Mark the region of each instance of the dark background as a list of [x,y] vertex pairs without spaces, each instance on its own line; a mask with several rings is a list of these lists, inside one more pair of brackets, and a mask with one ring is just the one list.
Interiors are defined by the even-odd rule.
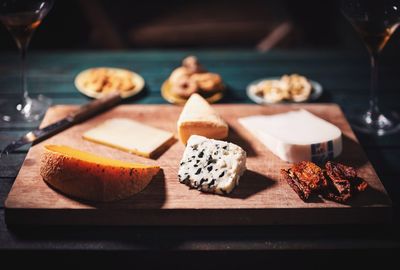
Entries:
[[[304,61],[298,67],[306,69],[312,66],[310,76],[323,83],[326,93],[323,102],[337,102],[350,111],[367,103],[367,94],[369,70],[367,52],[357,34],[340,12],[340,1],[326,0],[271,1],[251,0],[234,1],[222,0],[140,0],[56,0],[53,8],[35,34],[31,42],[30,51],[88,50],[169,49],[194,48],[217,48],[221,49],[244,48],[258,50],[278,49],[289,50],[350,50],[365,55],[364,68],[344,79],[345,70],[353,70],[357,63],[341,72],[334,72],[346,65],[344,56],[329,64],[323,59],[317,62],[328,66],[325,70],[332,70],[332,75],[324,71],[319,73],[315,71],[315,66]],[[293,265],[292,269],[311,269],[315,266],[325,269],[346,269],[353,264],[358,265],[353,269],[389,269],[387,261],[397,263],[398,244],[389,250],[393,238],[398,242],[399,231],[375,226],[345,227],[331,229],[315,226],[307,229],[298,227],[274,230],[270,228],[245,228],[246,233],[233,229],[220,236],[219,231],[194,233],[187,228],[177,229],[175,233],[170,233],[170,227],[154,232],[153,228],[135,231],[128,228],[73,229],[49,230],[50,228],[13,231],[4,226],[4,214],[0,214],[0,221],[4,242],[3,247],[9,244],[10,252],[0,251],[0,263],[11,262],[15,265],[47,264],[53,266],[92,266],[92,260],[97,264],[104,262],[104,267],[120,265],[127,269],[131,266],[154,264],[193,262],[204,269],[210,264],[224,269],[227,263],[233,269],[254,268],[259,265],[261,269],[278,268]],[[360,136],[361,143],[366,147],[367,153],[394,199],[395,207],[398,214],[398,149],[397,136],[378,139]],[[389,56],[393,54],[400,55],[400,34],[398,30],[393,36],[383,52],[383,68],[381,84],[388,90],[387,104],[396,104],[398,95],[397,83],[400,61]],[[206,254],[193,252],[175,253],[167,249],[184,240],[203,243],[201,237],[227,243],[238,241],[248,246],[241,254],[234,250]],[[56,101],[74,100],[80,102],[85,100],[71,89],[71,70],[67,77],[50,79],[51,73],[35,78],[37,85],[57,85],[57,91],[47,87],[49,95]],[[17,57],[17,51],[14,41],[4,27],[0,26],[0,52],[9,52]],[[252,242],[261,242],[265,238],[275,251],[250,251]],[[17,171],[26,152],[18,153],[6,172]],[[0,179],[3,183],[0,195],[5,196],[14,181],[15,176]],[[341,83],[354,79],[366,83],[355,90]],[[23,131],[4,131],[9,141]],[[45,67],[48,71],[51,63],[57,64],[57,60],[47,60]],[[157,76],[164,79],[170,70],[165,69]],[[313,244],[323,246],[322,250],[309,250]],[[128,251],[116,252],[117,247],[122,247]],[[157,79],[151,78],[152,85],[158,85]],[[334,251],[336,246],[344,246],[341,251]],[[0,69],[1,73],[12,74],[5,69]],[[64,70],[55,68],[52,72],[61,72]],[[357,247],[356,251],[350,250],[349,246]],[[12,82],[7,76],[3,81]],[[284,250],[285,245],[292,247],[288,250]],[[343,75],[335,80],[338,73]],[[10,62],[11,67],[18,66]],[[46,69],[37,69],[37,73]],[[0,92],[8,88],[3,86]]]
[[[340,12],[340,1],[318,1],[314,0],[302,1],[273,1],[251,0],[242,1],[212,0],[193,1],[175,0],[166,1],[158,0],[135,1],[123,0],[56,0],[53,8],[35,34],[30,45],[30,50],[115,50],[156,48],[252,48],[266,51],[270,49],[326,49],[365,50],[356,33]],[[0,27],[0,51],[17,49],[10,35],[4,27]],[[396,32],[383,53],[398,53],[400,37]]]

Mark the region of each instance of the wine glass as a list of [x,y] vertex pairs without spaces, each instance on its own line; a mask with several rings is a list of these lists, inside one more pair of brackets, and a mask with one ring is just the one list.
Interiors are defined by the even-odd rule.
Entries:
[[341,8],[342,12],[361,37],[369,52],[371,64],[371,78],[369,108],[362,116],[352,121],[355,128],[363,132],[375,134],[380,136],[398,131],[400,128],[399,119],[397,119],[395,114],[388,113],[384,114],[379,107],[378,98],[378,60],[380,53],[400,23],[400,0],[343,0]]
[[18,47],[20,55],[21,68],[20,69],[21,83],[20,87],[21,91],[21,95],[18,101],[10,99],[0,100],[0,121],[11,122],[19,122],[17,121],[28,122],[38,120],[42,117],[52,101],[40,94],[37,98],[30,97],[28,93],[26,71],[26,56],[31,37],[51,8],[53,4],[53,0],[0,0],[0,20],[12,35]]

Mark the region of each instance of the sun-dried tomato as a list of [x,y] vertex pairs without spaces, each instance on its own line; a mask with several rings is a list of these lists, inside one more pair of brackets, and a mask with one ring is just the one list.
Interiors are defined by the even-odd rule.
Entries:
[[317,195],[321,195],[327,199],[342,203],[346,202],[355,194],[366,189],[368,185],[364,180],[358,177],[355,168],[338,163],[329,161],[325,164],[325,168],[324,170],[312,162],[307,161],[303,161],[292,165],[292,167],[287,170],[281,170],[281,175],[298,195],[302,200],[307,201],[313,194]]
[[328,198],[341,203],[348,201],[355,193],[365,190],[368,186],[366,182],[362,179],[358,177],[355,168],[338,163],[328,161],[325,165],[325,170],[327,177],[330,181],[330,187],[326,193]]
[[294,174],[304,183],[312,190],[316,190],[327,186],[327,182],[324,176],[321,168],[315,164],[309,161],[303,161],[301,162],[293,165],[291,169],[293,173]]

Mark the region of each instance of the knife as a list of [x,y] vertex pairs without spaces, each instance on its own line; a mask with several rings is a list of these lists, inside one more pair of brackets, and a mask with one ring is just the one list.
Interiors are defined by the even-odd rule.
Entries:
[[37,143],[54,135],[76,124],[84,121],[90,118],[98,113],[103,111],[114,106],[119,103],[122,99],[119,93],[115,92],[108,95],[102,98],[93,101],[87,104],[82,106],[77,110],[69,114],[64,118],[56,122],[45,127],[34,130],[29,132],[23,136],[18,139],[13,141],[4,148],[0,153],[0,157],[5,154],[7,155],[12,152],[24,145],[31,143]]

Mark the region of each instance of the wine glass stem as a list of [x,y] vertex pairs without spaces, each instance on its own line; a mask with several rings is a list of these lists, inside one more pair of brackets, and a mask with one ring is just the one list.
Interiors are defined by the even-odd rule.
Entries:
[[371,77],[370,94],[369,109],[369,113],[372,120],[377,120],[380,114],[380,110],[378,104],[378,92],[377,94],[378,88],[378,53],[371,53],[371,58],[370,56],[371,62]]
[[26,71],[26,59],[27,49],[27,45],[22,45],[20,48],[20,55],[21,75],[21,79],[23,95],[23,106],[27,102],[28,96],[27,82]]

